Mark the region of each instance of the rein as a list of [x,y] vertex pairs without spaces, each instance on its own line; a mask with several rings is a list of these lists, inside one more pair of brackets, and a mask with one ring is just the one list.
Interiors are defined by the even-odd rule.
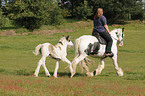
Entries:
[[[112,38],[118,41],[118,38],[115,37],[110,34],[111,38]],[[122,37],[124,37],[124,34],[122,32]],[[123,40],[122,38],[121,43]],[[118,36],[117,35],[117,37],[118,37]]]
[[113,37],[115,40],[119,40],[113,36],[110,35],[112,39]]

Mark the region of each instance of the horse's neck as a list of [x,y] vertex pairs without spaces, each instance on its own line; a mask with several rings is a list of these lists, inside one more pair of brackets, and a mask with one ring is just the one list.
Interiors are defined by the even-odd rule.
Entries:
[[55,47],[60,49],[60,51],[66,52],[67,46],[68,45],[64,44],[63,45],[59,43],[58,42],[55,46]]
[[118,40],[118,37],[116,35],[115,30],[114,30],[110,32],[112,34],[110,34],[112,39],[117,40]]

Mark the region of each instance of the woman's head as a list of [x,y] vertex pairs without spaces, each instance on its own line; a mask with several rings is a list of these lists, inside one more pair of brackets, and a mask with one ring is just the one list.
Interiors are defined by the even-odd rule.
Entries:
[[94,19],[99,19],[103,13],[103,9],[102,8],[98,8],[98,9],[95,15]]

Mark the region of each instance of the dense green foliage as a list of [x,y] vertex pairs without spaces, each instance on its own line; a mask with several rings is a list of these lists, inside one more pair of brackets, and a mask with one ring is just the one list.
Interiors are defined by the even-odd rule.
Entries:
[[61,12],[63,12],[57,5],[57,3],[54,3],[53,0],[46,1],[40,0],[17,0],[14,2],[12,2],[6,5],[8,6],[6,7],[7,11],[6,11],[8,15],[7,16],[12,20],[14,20],[15,25],[20,26],[22,26],[28,29],[32,30],[40,28],[42,25],[47,24],[53,25],[53,24],[57,25],[55,24],[61,24],[63,19],[64,13]]
[[0,11],[0,27],[3,27],[5,25],[6,19],[3,15],[1,8]]
[[87,1],[82,4],[79,5],[81,6],[76,7],[74,11],[74,16],[79,19],[87,19],[87,17],[92,15],[92,11],[90,7],[88,5]]
[[[3,4],[7,7],[3,6],[3,15],[7,16],[9,19],[13,20],[13,24],[14,24],[17,26],[24,27],[31,30],[38,29],[43,25],[59,25],[66,21],[65,20],[64,17],[75,18],[80,19],[78,20],[87,19],[89,18],[93,19],[93,17],[96,12],[97,8],[103,8],[104,10],[104,14],[109,22],[109,23],[113,23],[119,20],[120,19],[132,19],[134,20],[139,19],[142,21],[143,21],[145,17],[144,14],[145,14],[142,8],[143,6],[142,0],[96,0],[60,0],[62,1],[54,0],[5,0],[5,2],[7,1],[11,1],[7,4]],[[0,25],[0,26],[4,26],[5,20],[4,21],[4,16],[1,15],[0,17],[2,21]],[[0,6],[1,8],[2,6],[2,5]]]
[[125,16],[130,13],[130,14],[134,14],[136,12],[140,10],[141,13],[142,7],[143,6],[138,6],[140,5],[136,2],[140,0],[87,0],[90,2],[88,2],[90,6],[93,6],[93,12],[95,13],[97,9],[98,8],[100,7],[104,9],[104,13],[105,15],[108,19],[112,19],[116,20],[118,19],[127,18],[123,16]]
[[[77,1],[69,0],[62,0],[62,5],[63,7],[68,9],[71,14],[72,17],[78,17],[78,13],[83,14],[82,7],[80,6],[85,5],[86,7],[86,1],[87,1],[87,5],[89,9],[90,8],[92,9],[90,10],[89,11],[95,14],[97,9],[99,8],[103,8],[104,9],[104,13],[107,18],[109,19],[113,19],[114,21],[120,19],[128,18],[128,14],[130,13],[131,14],[142,14],[143,12],[142,7],[143,7],[141,2],[142,0],[75,0]],[[88,12],[87,16],[92,16],[92,14],[88,14],[90,13]],[[77,13],[76,11],[77,9]],[[140,18],[142,18],[141,16]],[[83,16],[82,17],[83,19]]]
[[63,8],[67,9],[69,13],[68,12],[68,16],[70,16],[74,18],[81,19],[86,19],[87,17],[92,15],[92,10],[91,6],[88,5],[88,1],[77,0],[73,1],[75,0],[61,0],[61,2],[59,4],[61,8]]

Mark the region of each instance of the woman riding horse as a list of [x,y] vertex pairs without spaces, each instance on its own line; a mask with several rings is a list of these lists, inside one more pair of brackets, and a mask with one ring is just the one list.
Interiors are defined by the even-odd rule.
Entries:
[[[103,14],[103,9],[99,8],[98,9],[95,16],[94,17],[94,28],[92,34],[93,36],[97,37],[98,35],[96,34],[100,33],[98,34],[105,39],[107,43],[106,46],[105,57],[113,57],[113,53],[111,51],[112,41],[113,43],[111,36],[110,37],[110,33],[107,23],[107,21],[104,15]],[[95,48],[91,48],[91,53],[89,54],[95,54],[95,52],[93,52],[93,49],[95,49]]]

